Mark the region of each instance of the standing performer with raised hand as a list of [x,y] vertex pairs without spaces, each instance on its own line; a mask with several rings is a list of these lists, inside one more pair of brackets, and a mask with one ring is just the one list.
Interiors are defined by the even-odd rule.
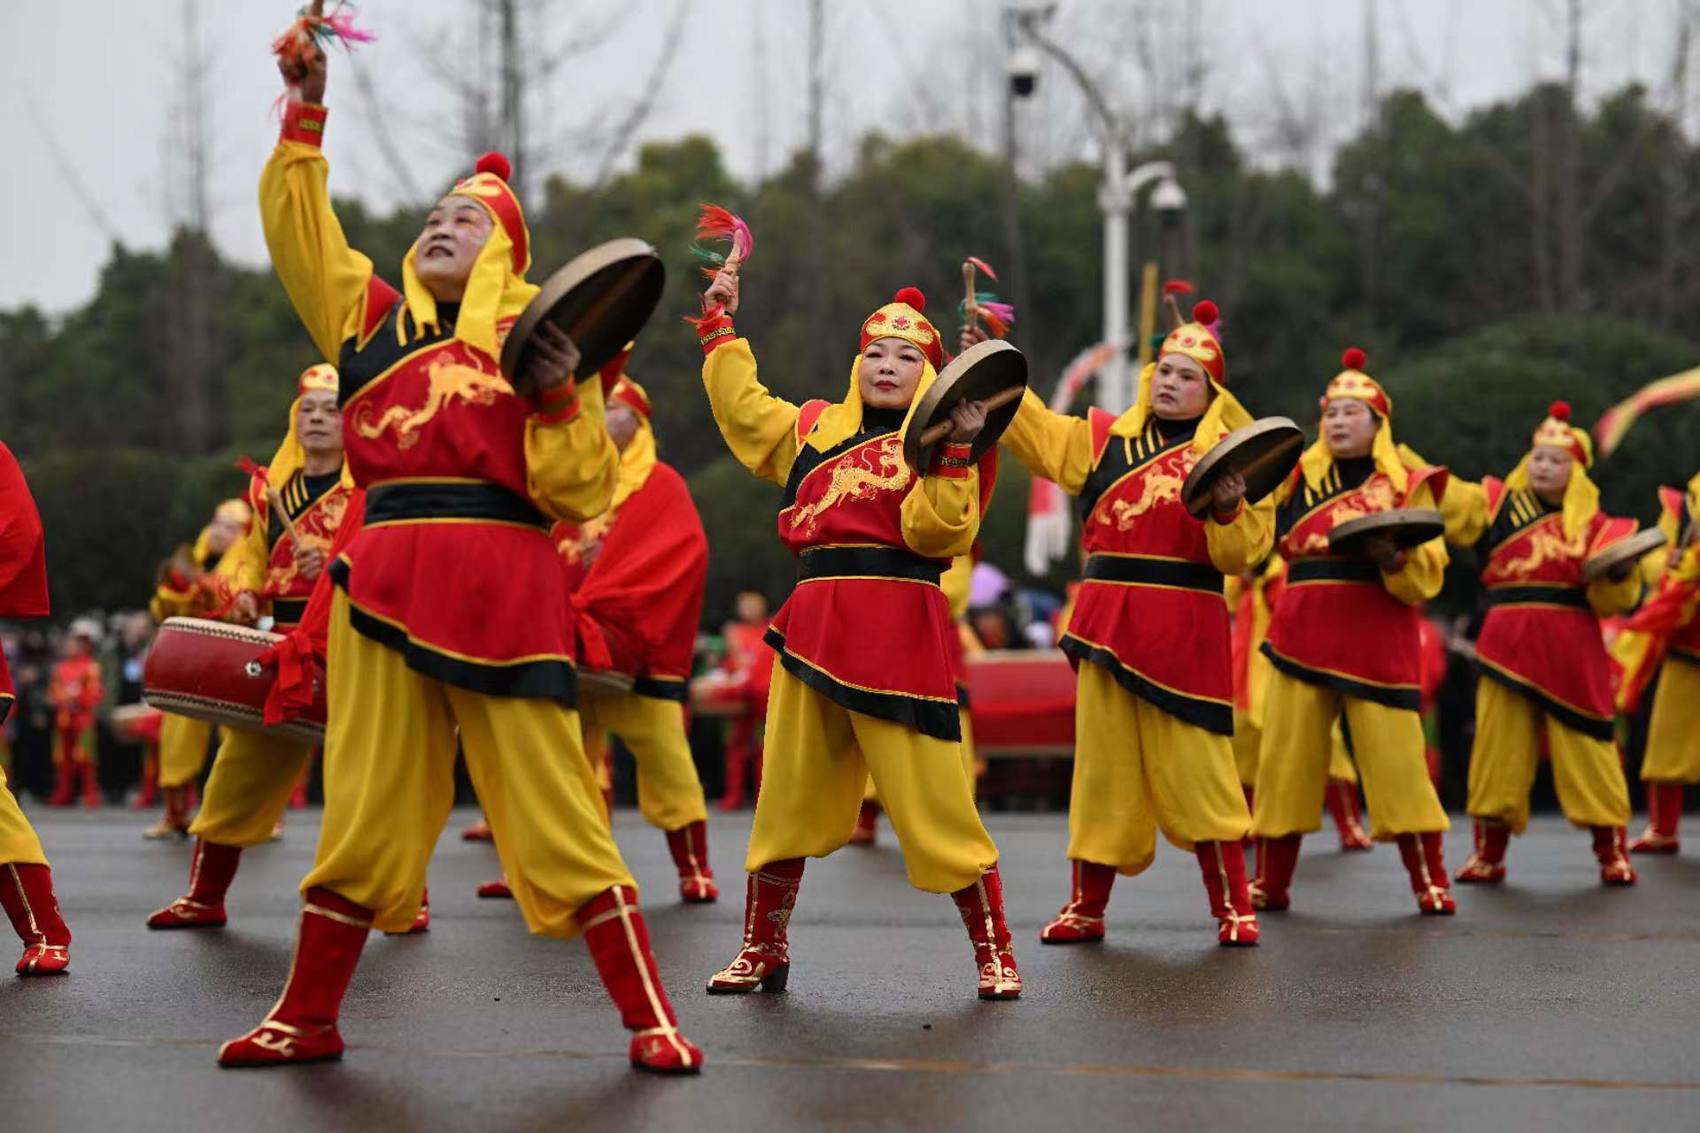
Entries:
[[1260,853],[1253,896],[1260,909],[1286,909],[1303,834],[1319,829],[1335,723],[1343,715],[1353,742],[1375,839],[1396,841],[1421,913],[1449,915],[1456,910],[1443,860],[1442,834],[1450,825],[1427,772],[1419,708],[1421,604],[1439,591],[1448,556],[1437,525],[1435,537],[1404,551],[1387,532],[1370,538],[1360,558],[1332,551],[1331,532],[1342,523],[1398,508],[1432,508],[1446,471],[1435,467],[1408,470],[1393,442],[1390,397],[1365,371],[1363,351],[1351,348],[1322,396],[1321,437],[1302,455],[1299,466],[1277,494],[1278,552],[1289,562],[1287,584],[1275,608],[1263,650],[1273,666],[1266,694],[1253,823]]
[[645,819],[665,833],[685,903],[708,903],[719,897],[708,860],[705,800],[685,729],[685,707],[708,568],[708,542],[685,480],[658,456],[648,393],[622,369],[625,353],[615,360],[605,426],[620,454],[619,478],[608,510],[584,524],[557,523],[552,534],[562,555],[584,666],[592,664],[592,643],[617,634],[626,644],[609,643],[597,650],[619,669],[619,654],[629,649],[635,683],[629,692],[581,696],[579,707],[587,756],[600,772],[606,763],[609,731],[622,739],[636,760],[639,809]]
[[710,979],[711,994],[784,989],[789,971],[788,924],[807,857],[825,857],[843,846],[857,818],[866,779],[871,773],[903,849],[909,881],[923,891],[952,894],[969,932],[982,999],[1016,998],[1022,988],[1004,918],[997,850],[981,823],[960,755],[961,733],[947,641],[954,628],[939,579],[950,559],[969,551],[979,526],[984,490],[970,444],[985,424],[985,406],[965,400],[953,408],[951,432],[923,473],[910,469],[903,455],[903,429],[918,398],[936,378],[944,353],[920,292],[907,287],[865,320],[844,400],[794,405],[770,394],[759,380],[750,344],[732,328],[739,297],[738,275],[723,269],[707,292],[698,331],[705,354],[703,378],[716,421],[734,455],[756,476],[786,488],[778,536],[800,558],[801,581],[772,621],[766,640],[777,654],[769,704],[765,765],[746,862],[749,873],[743,944],[733,962]]
[[507,161],[492,154],[436,203],[403,263],[401,291],[377,277],[369,260],[349,247],[330,205],[323,154],[325,67],[324,53],[309,49],[280,59],[288,91],[282,135],[260,181],[262,218],[273,263],[311,337],[326,360],[337,359],[347,465],[365,495],[364,524],[326,572],[334,584],[327,640],[326,808],[314,867],[301,885],[305,896],[293,966],[281,997],[257,1028],[222,1047],[221,1064],[251,1067],[341,1057],[338,1011],[370,928],[405,930],[420,906],[427,863],[452,805],[456,734],[531,931],[563,938],[583,933],[602,980],[631,1031],[630,1060],[640,1069],[697,1072],[702,1054],[680,1034],[650,951],[634,883],[608,831],[594,774],[583,755],[566,596],[549,521],[582,521],[605,510],[617,481],[617,454],[604,426],[601,386],[576,384],[577,347],[547,323],[534,338],[526,377],[539,392],[522,400],[499,372],[501,336],[537,290],[524,279],[531,255],[523,210],[506,181]]
[[1156,360],[1141,371],[1134,407],[1119,416],[1094,408],[1085,419],[1054,413],[1030,389],[1003,441],[1027,468],[1079,498],[1087,568],[1060,644],[1077,669],[1076,750],[1070,808],[1071,898],[1040,934],[1051,945],[1103,939],[1106,904],[1116,875],[1139,875],[1154,861],[1158,830],[1178,848],[1195,852],[1222,946],[1256,945],[1260,931],[1248,892],[1243,844],[1251,822],[1234,761],[1230,628],[1222,577],[1249,570],[1269,553],[1274,518],[1270,503],[1245,504],[1243,478],[1229,472],[1214,480],[1207,515],[1197,518],[1182,504],[1181,487],[1198,459],[1230,431],[1251,424],[1251,417],[1226,387],[1226,357],[1214,327],[1219,317],[1215,303],[1203,301],[1165,337]]
[[[271,614],[275,632],[288,632],[299,622],[356,493],[345,462],[336,368],[321,362],[300,375],[285,438],[267,468],[255,469],[248,499],[256,518],[246,538],[232,611],[235,620],[251,625],[263,614]],[[312,753],[312,745],[255,731],[225,728],[200,811],[189,831],[197,840],[191,864],[188,893],[148,917],[151,929],[212,928],[227,924],[224,900],[245,849],[269,840]]]
[[[62,973],[68,968],[71,934],[61,915],[52,883],[51,871],[39,839],[7,785],[4,773],[0,768],[0,904],[25,947],[14,969],[20,976],[41,976]],[[10,449],[0,442],[0,618],[41,618],[50,614],[43,531],[39,515],[22,472]],[[14,705],[14,688],[4,655],[0,650],[0,725]]]
[[[191,549],[172,555],[150,605],[150,612],[158,623],[172,616],[222,618],[231,612],[235,598],[234,579],[240,575],[240,543],[252,527],[253,510],[244,499],[232,498],[219,503],[209,524],[199,533]],[[160,728],[157,781],[166,808],[160,820],[143,833],[149,839],[184,838],[188,835],[190,798],[193,784],[204,768],[214,728],[207,721],[165,712]]]

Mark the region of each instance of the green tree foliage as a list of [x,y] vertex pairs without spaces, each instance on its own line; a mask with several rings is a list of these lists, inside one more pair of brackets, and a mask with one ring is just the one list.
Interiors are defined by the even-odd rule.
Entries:
[[[1507,470],[1550,400],[1568,399],[1583,423],[1648,380],[1700,363],[1700,347],[1672,331],[1700,302],[1700,248],[1681,189],[1700,184],[1700,153],[1638,87],[1627,87],[1584,114],[1549,84],[1449,123],[1416,92],[1392,92],[1368,126],[1339,149],[1328,185],[1247,161],[1222,117],[1187,118],[1170,145],[1136,156],[1174,159],[1191,202],[1178,231],[1143,213],[1134,227],[1137,260],[1155,256],[1222,305],[1233,389],[1256,413],[1284,412],[1313,428],[1316,396],[1348,344],[1362,345],[1395,398],[1397,433],[1427,456],[1471,477]],[[657,246],[670,272],[665,297],[630,366],[652,395],[662,455],[688,475],[715,548],[707,617],[724,617],[734,591],[749,585],[781,598],[794,572],[771,526],[778,495],[728,459],[699,386],[700,351],[681,317],[694,311],[703,280],[688,252],[698,203],[717,200],[748,218],[758,236],[738,320],[774,393],[795,400],[843,395],[862,318],[901,286],[919,285],[947,339],[955,336],[961,260],[972,253],[1008,272],[1003,164],[954,137],[865,137],[845,177],[824,184],[805,156],[756,185],[737,184],[706,137],[644,145],[633,168],[595,186],[552,177],[530,219],[537,280],[593,242],[635,233]],[[299,371],[318,359],[273,274],[223,262],[204,239],[184,232],[159,252],[114,247],[93,301],[57,320],[28,307],[0,313],[0,396],[9,410],[3,436],[22,458],[46,517],[56,600],[61,611],[142,603],[159,560],[196,532],[217,500],[241,489],[235,456],[270,457]],[[1098,337],[1102,281],[1097,169],[1076,164],[1016,188],[1029,298],[1015,332],[1045,393],[1068,360]],[[1649,517],[1656,483],[1686,479],[1700,454],[1700,407],[1653,413],[1597,472],[1610,508]],[[392,282],[422,220],[418,207],[381,215],[347,199],[336,204],[347,235]],[[1008,459],[982,538],[991,560],[1018,574],[1028,477]],[[1575,143],[1571,192],[1560,192],[1565,139]],[[1046,582],[1057,586],[1073,567],[1063,563]]]

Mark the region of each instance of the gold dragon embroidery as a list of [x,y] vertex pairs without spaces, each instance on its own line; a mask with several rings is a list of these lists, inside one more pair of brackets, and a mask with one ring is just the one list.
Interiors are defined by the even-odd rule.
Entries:
[[[833,467],[826,490],[815,502],[795,508],[790,517],[791,526],[801,535],[808,536],[817,530],[819,517],[842,502],[871,500],[880,492],[904,489],[913,478],[903,459],[900,435],[892,434],[884,439],[876,450],[863,449],[839,459]],[[875,466],[870,469],[864,464],[871,457]]]
[[407,450],[418,442],[421,431],[454,397],[467,404],[492,405],[497,393],[511,392],[511,386],[498,375],[485,374],[462,363],[444,359],[432,363],[427,372],[428,384],[425,402],[416,408],[392,404],[379,415],[371,402],[364,402],[355,415],[355,429],[365,439],[376,439],[394,427],[397,448]]
[[1154,463],[1140,478],[1140,494],[1135,498],[1120,497],[1109,501],[1097,511],[1098,523],[1114,526],[1117,531],[1126,532],[1131,528],[1135,520],[1160,504],[1179,502],[1186,475],[1196,459],[1188,447]]
[[[304,545],[328,552],[333,542],[327,533],[336,531],[340,526],[348,505],[348,494],[333,490],[300,516],[294,517]],[[273,551],[273,564],[268,571],[266,589],[271,595],[286,595],[300,577],[290,548],[289,558],[281,564],[276,563],[277,556],[289,539],[286,534]]]
[[1529,549],[1527,554],[1495,564],[1494,573],[1509,578],[1524,577],[1549,562],[1582,557],[1587,547],[1585,533],[1579,532],[1574,539],[1567,540],[1562,537],[1562,524],[1558,517],[1552,516],[1539,524],[1528,536]]
[[1390,481],[1380,477],[1375,477],[1342,500],[1326,510],[1320,521],[1305,524],[1307,530],[1290,553],[1296,555],[1325,554],[1329,549],[1329,532],[1341,524],[1396,507],[1397,503]]

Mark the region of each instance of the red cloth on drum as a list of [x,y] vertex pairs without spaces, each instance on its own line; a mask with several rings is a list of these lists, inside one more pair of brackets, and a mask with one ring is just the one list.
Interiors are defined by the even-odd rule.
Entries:
[[[551,532],[561,553],[567,589],[581,622],[586,618],[609,637],[627,639],[626,647],[609,642],[611,667],[635,677],[637,693],[683,701],[691,672],[708,566],[708,542],[685,480],[668,464],[656,462],[643,484],[620,504],[588,569],[579,556],[581,526],[559,521]],[[636,651],[629,661],[619,655],[628,650]],[[581,660],[592,663],[588,653]]]
[[[316,582],[301,619],[273,649],[268,660],[277,665],[277,676],[270,689],[264,709],[264,720],[267,725],[274,725],[303,714],[314,703],[313,675],[324,670],[334,583],[328,568]],[[352,490],[326,559],[333,563],[354,539],[363,525],[365,493],[358,489]]]

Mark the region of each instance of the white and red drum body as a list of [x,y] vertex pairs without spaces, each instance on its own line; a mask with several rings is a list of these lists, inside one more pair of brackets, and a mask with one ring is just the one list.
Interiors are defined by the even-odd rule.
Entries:
[[146,660],[143,677],[145,701],[158,709],[227,726],[317,745],[323,744],[326,706],[322,677],[315,676],[313,705],[302,717],[269,727],[263,724],[263,708],[277,672],[274,665],[260,663],[259,657],[281,639],[281,635],[225,622],[188,617],[171,617],[161,624]]

